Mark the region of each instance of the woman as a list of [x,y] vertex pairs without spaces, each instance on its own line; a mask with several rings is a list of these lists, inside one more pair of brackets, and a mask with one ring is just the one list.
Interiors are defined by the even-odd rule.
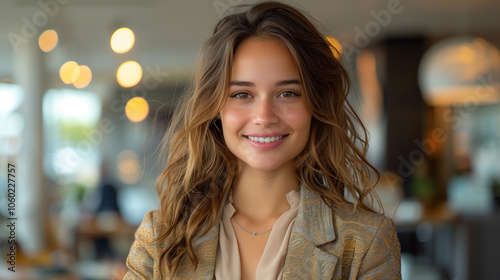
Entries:
[[217,25],[214,32],[202,49],[193,88],[178,110],[162,147],[169,153],[166,168],[158,180],[160,208],[146,215],[136,234],[136,239],[127,260],[128,272],[125,279],[385,279],[400,278],[400,249],[392,221],[373,210],[367,200],[372,194],[370,171],[378,174],[365,158],[367,147],[365,130],[346,98],[349,90],[349,79],[347,73],[326,39],[302,13],[287,5],[275,2],[265,2],[225,17]]

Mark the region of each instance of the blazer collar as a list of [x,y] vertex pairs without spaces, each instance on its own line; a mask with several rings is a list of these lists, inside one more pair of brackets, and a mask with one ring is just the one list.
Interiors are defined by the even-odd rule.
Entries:
[[336,238],[336,234],[334,230],[334,221],[331,208],[325,203],[320,195],[310,189],[306,186],[302,185],[300,195],[300,202],[299,209],[293,232],[295,232],[310,242],[320,246],[326,243],[333,242]]
[[334,228],[334,220],[332,210],[323,200],[320,195],[314,192],[304,185],[301,188],[301,193],[299,209],[291,235],[283,272],[283,279],[300,279],[307,277],[326,279],[332,279],[338,259],[334,253],[328,250],[329,246],[326,246],[336,240],[336,234]]
[[[288,247],[287,255],[284,266],[283,279],[299,279],[306,275],[317,275],[332,276],[338,259],[338,257],[328,251],[326,245],[332,242],[336,239],[332,209],[326,205],[321,196],[311,190],[302,184],[300,192],[300,203],[298,213],[292,231]],[[216,223],[210,229],[206,235],[197,238],[193,245],[194,249],[199,261],[197,269],[193,271],[193,268],[188,257],[184,258],[181,263],[177,275],[178,279],[214,279],[216,257],[218,246],[219,228],[222,212],[222,208],[220,208]],[[226,196],[223,201],[227,200],[227,194]],[[225,207],[223,202],[221,207]]]

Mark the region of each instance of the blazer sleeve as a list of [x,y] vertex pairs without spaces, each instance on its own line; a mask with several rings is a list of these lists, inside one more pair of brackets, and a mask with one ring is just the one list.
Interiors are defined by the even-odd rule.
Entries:
[[123,280],[142,279],[155,279],[153,271],[155,266],[154,247],[153,239],[154,237],[153,210],[147,213],[135,234],[135,240],[133,243],[126,261],[128,271]]
[[362,262],[357,279],[401,279],[400,247],[400,245],[394,224],[392,220],[384,216],[384,219],[380,225]]

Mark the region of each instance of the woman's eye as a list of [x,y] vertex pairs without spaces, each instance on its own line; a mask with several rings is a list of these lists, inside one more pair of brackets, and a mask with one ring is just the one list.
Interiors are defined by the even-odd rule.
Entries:
[[229,97],[234,98],[243,99],[247,99],[251,97],[249,93],[245,92],[235,92],[237,93],[234,93]]
[[284,91],[282,92],[281,92],[279,96],[285,98],[292,98],[296,96],[299,96],[299,94],[293,91]]

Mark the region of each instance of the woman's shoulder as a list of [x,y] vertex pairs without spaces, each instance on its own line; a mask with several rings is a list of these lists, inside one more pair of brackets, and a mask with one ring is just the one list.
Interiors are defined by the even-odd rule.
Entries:
[[341,236],[354,234],[357,235],[361,235],[368,238],[365,240],[369,240],[380,234],[395,236],[396,232],[393,220],[383,214],[370,211],[349,205],[350,206],[334,207],[333,211],[335,223],[337,226],[337,235]]
[[372,211],[367,210],[353,205],[343,204],[345,205],[334,205],[333,210],[335,215],[343,220],[348,221],[362,221],[367,224],[378,224],[386,219],[390,219],[383,214],[378,212]]
[[[368,211],[358,208],[351,207],[351,209],[341,208],[334,209],[335,231],[340,248],[336,248],[338,252],[343,252],[343,263],[348,263],[353,272],[364,279],[389,279],[401,279],[400,273],[400,245],[395,227],[392,219],[382,214]],[[344,252],[352,252],[350,255]]]
[[159,214],[158,210],[152,210],[148,212],[147,212],[144,217],[135,234],[135,238],[146,242],[151,241],[155,238],[157,233],[158,233],[160,224]]

